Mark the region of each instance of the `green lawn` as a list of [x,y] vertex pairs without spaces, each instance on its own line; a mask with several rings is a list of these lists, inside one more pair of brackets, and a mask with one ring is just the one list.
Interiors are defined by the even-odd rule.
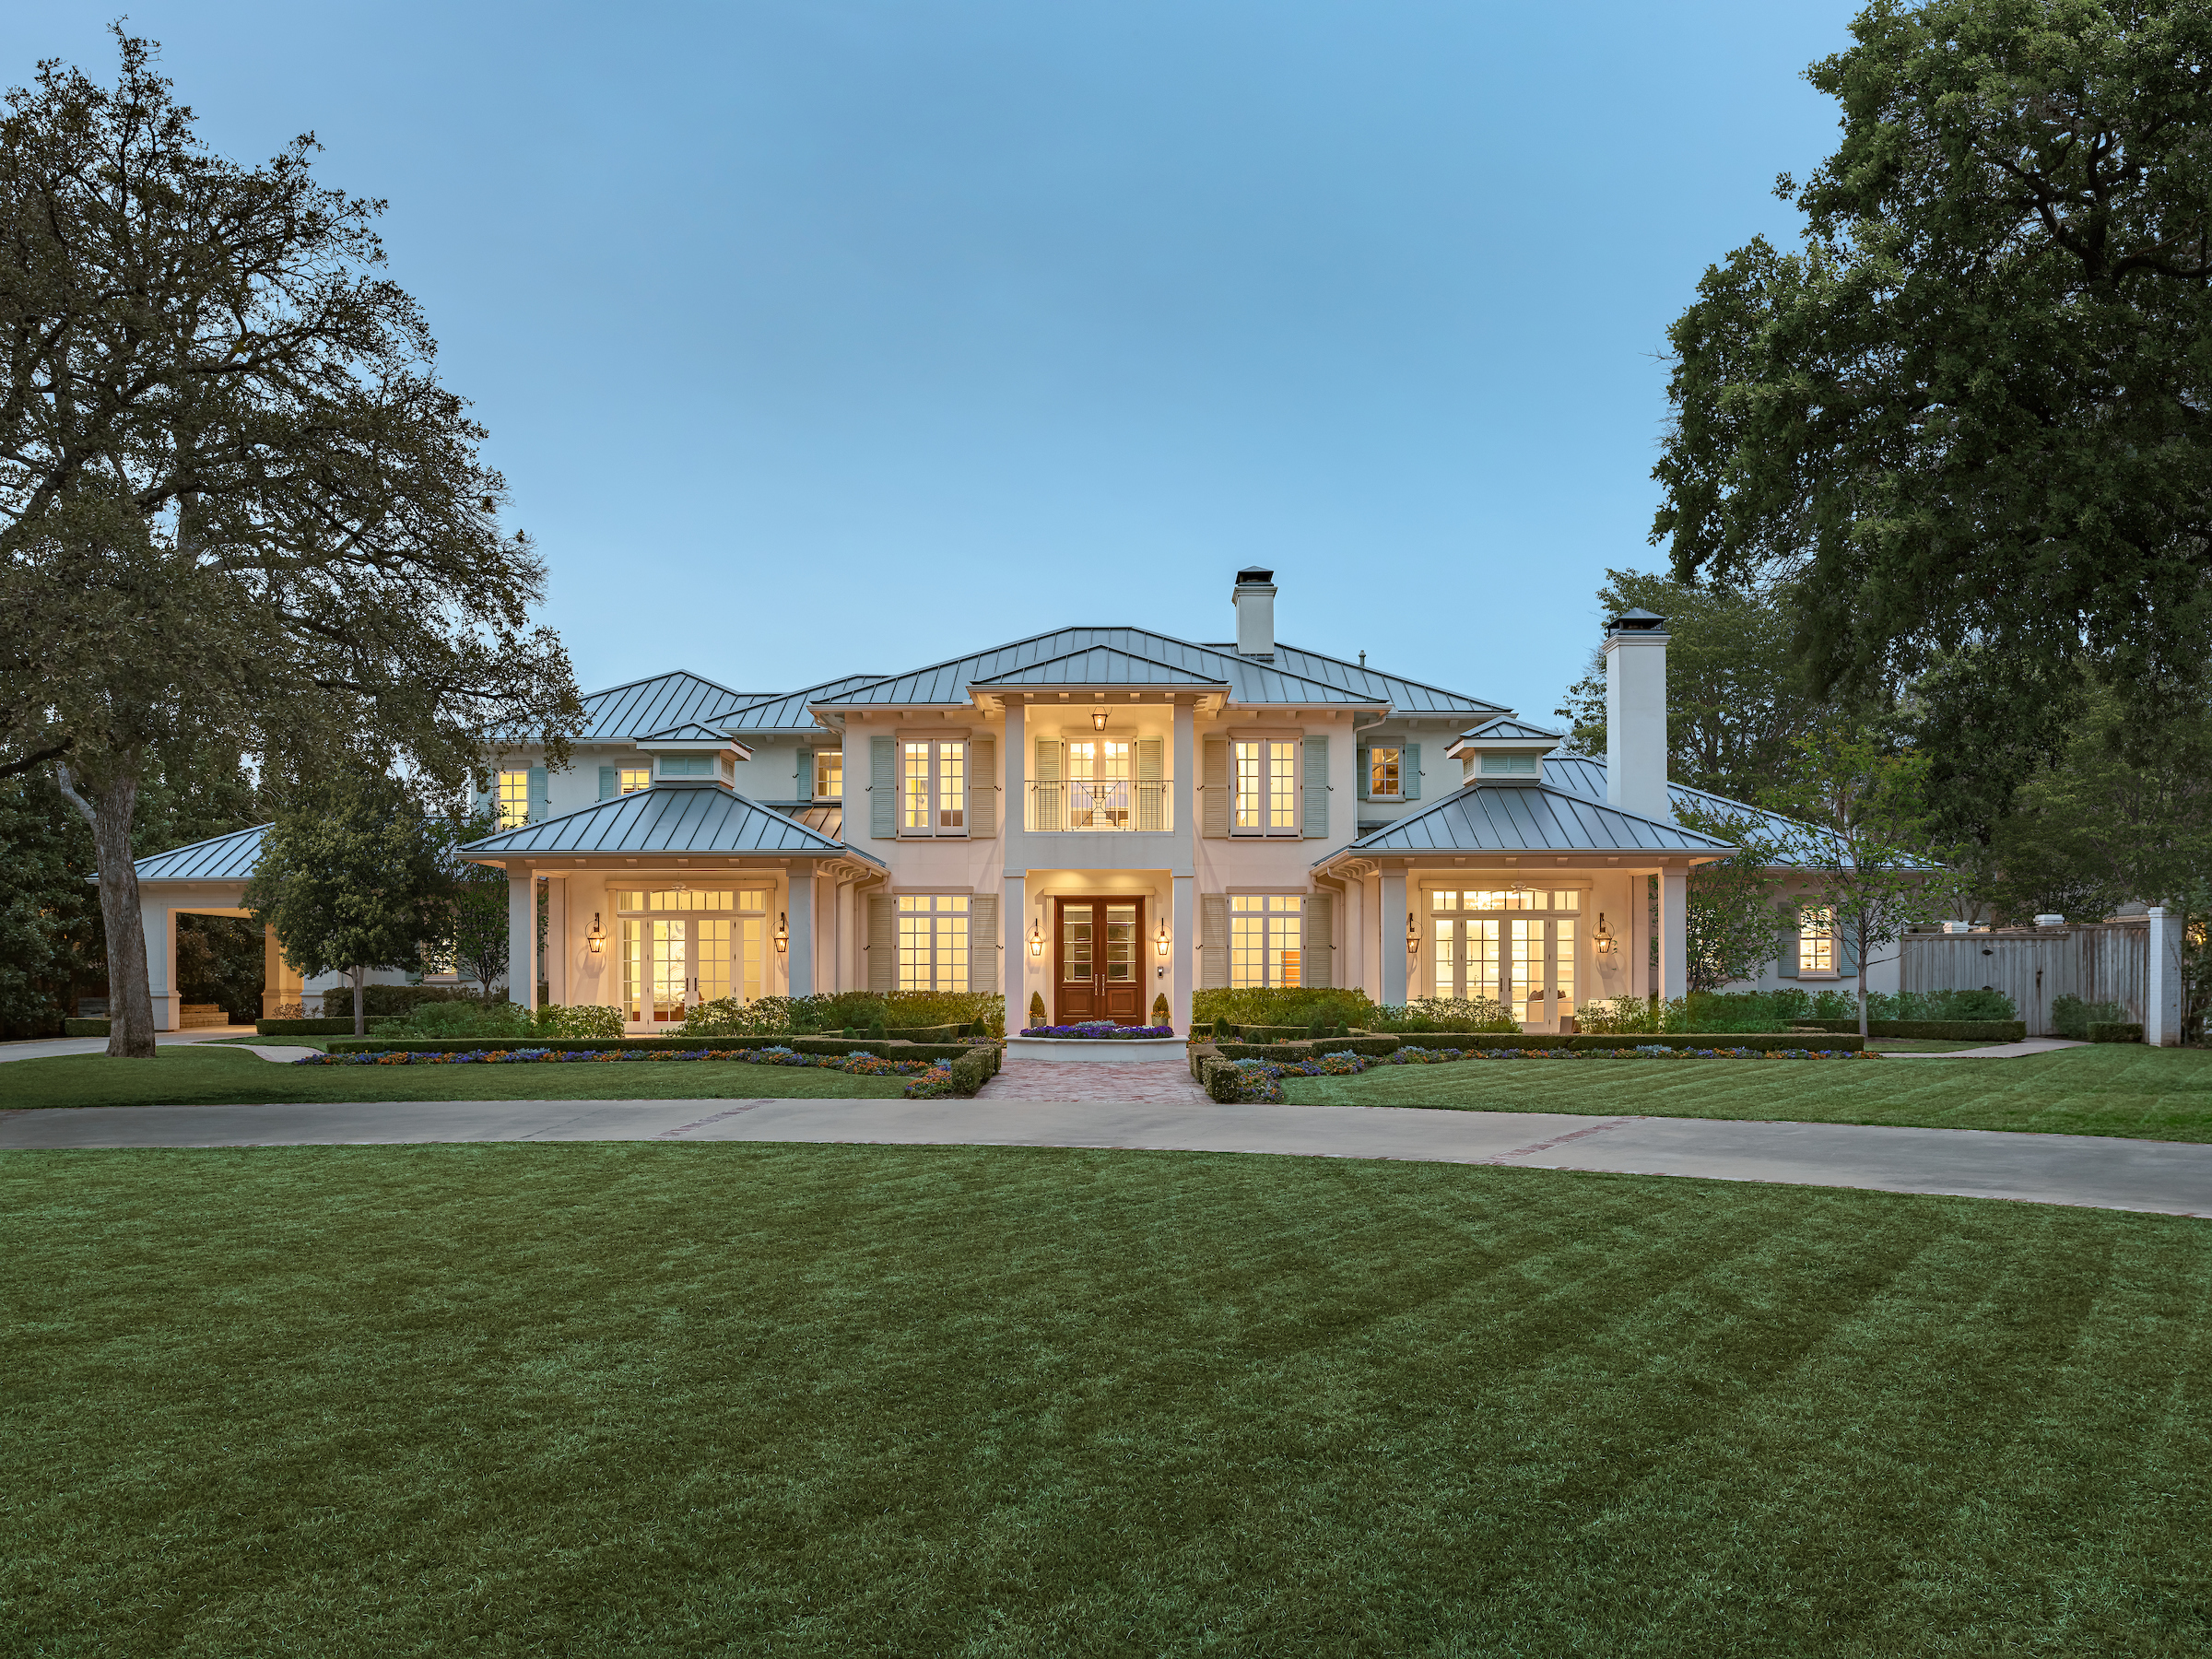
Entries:
[[8,1217],[0,1604],[8,1653],[65,1654],[1535,1655],[2188,1654],[2211,1645],[2212,1230],[2201,1221],[1970,1200],[1407,1163],[1012,1149],[511,1145],[0,1155],[0,1214]]
[[856,1077],[830,1071],[712,1062],[601,1063],[510,1065],[310,1067],[269,1062],[238,1049],[213,1044],[161,1048],[153,1062],[76,1055],[0,1063],[0,1110],[46,1107],[387,1100],[791,1098],[899,1098],[907,1079]]
[[2194,1142],[2212,1141],[2212,1050],[2155,1050],[2138,1045],[2096,1045],[2018,1058],[1894,1061],[1667,1060],[1478,1061],[1416,1067],[1384,1066],[1354,1077],[1285,1078],[1286,1096],[1294,1103],[1870,1124],[2079,1134]]

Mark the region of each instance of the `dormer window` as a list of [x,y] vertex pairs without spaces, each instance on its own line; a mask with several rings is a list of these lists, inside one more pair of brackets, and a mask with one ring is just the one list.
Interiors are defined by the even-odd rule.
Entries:
[[1532,754],[1508,754],[1488,753],[1480,756],[1478,774],[1487,777],[1535,778],[1538,771],[1538,758]]
[[663,778],[696,778],[714,776],[714,763],[712,757],[700,755],[659,756],[659,772]]

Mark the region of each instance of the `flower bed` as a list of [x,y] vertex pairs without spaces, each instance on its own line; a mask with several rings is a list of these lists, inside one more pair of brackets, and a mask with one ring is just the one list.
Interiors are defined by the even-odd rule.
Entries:
[[1693,1049],[1654,1044],[1630,1048],[1577,1049],[1559,1048],[1402,1048],[1387,1055],[1371,1056],[1347,1051],[1302,1060],[1278,1061],[1245,1058],[1209,1063],[1204,1081],[1210,1098],[1224,1103],[1284,1103],[1281,1081],[1286,1077],[1357,1075],[1375,1065],[1430,1065],[1474,1060],[1561,1060],[1579,1061],[1712,1058],[1870,1060],[1881,1057],[1875,1051],[1735,1048]]
[[1024,1038],[1040,1038],[1097,1040],[1171,1039],[1176,1034],[1172,1026],[1127,1027],[1106,1021],[1061,1026],[1044,1026],[1025,1028],[1018,1034]]
[[906,1098],[935,1098],[954,1091],[951,1067],[942,1062],[884,1059],[864,1052],[842,1055],[801,1053],[785,1046],[765,1048],[669,1050],[597,1050],[524,1048],[436,1053],[408,1052],[321,1053],[303,1057],[291,1063],[301,1065],[444,1065],[476,1064],[660,1063],[710,1061],[832,1070],[853,1076],[909,1077]]

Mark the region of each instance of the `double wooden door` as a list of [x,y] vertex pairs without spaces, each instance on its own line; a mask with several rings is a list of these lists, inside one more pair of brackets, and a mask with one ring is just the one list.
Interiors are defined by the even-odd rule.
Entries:
[[1145,988],[1143,981],[1143,898],[1057,899],[1054,933],[1055,1024],[1106,1020],[1131,1025],[1146,1023]]

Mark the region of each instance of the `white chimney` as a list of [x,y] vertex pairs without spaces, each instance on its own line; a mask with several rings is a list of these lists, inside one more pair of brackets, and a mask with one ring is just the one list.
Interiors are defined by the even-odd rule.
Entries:
[[1667,777],[1666,649],[1669,640],[1664,618],[1642,609],[1630,609],[1608,620],[1603,649],[1606,665],[1606,786],[1609,804],[1666,823],[1673,820]]
[[1237,613],[1237,650],[1240,654],[1272,662],[1276,649],[1272,608],[1277,592],[1271,569],[1248,568],[1238,571],[1231,598]]

